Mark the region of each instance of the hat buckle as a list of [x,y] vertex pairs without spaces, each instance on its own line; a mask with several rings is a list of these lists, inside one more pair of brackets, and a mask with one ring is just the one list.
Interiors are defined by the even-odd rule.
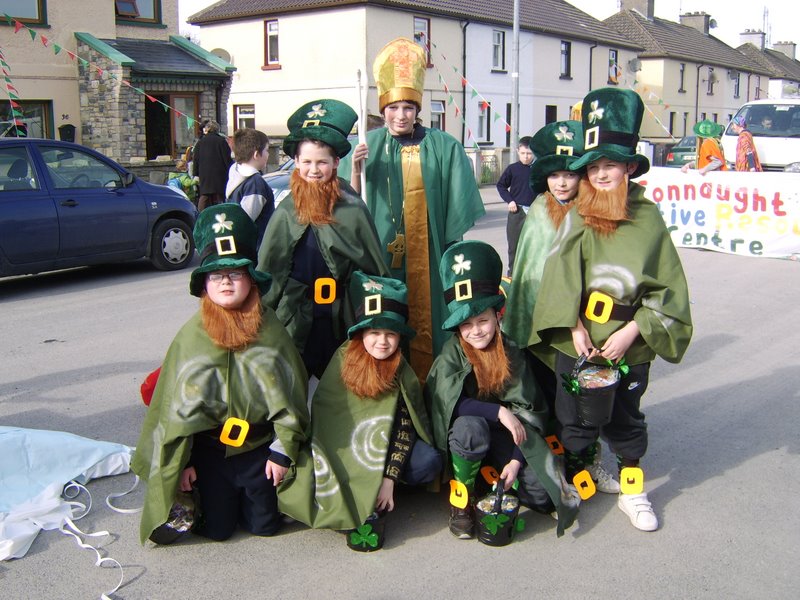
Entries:
[[382,298],[380,294],[375,294],[373,295],[367,296],[364,298],[365,308],[364,312],[365,316],[371,316],[383,313],[382,312]]
[[236,242],[234,236],[230,235],[215,238],[215,243],[218,256],[223,256],[237,254]]
[[473,298],[472,281],[471,279],[467,279],[456,282],[454,286],[455,296],[455,301],[464,301],[469,300]]

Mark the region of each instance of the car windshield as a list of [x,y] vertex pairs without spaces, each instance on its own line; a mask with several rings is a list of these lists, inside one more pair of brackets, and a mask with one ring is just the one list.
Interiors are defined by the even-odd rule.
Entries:
[[686,136],[677,143],[675,147],[684,148],[689,148],[694,149],[696,146],[696,136]]
[[[770,137],[783,137],[800,138],[800,105],[786,104],[779,104],[756,104],[742,107],[736,116],[743,116],[747,125],[747,129],[755,136]],[[736,135],[729,131],[726,135]]]

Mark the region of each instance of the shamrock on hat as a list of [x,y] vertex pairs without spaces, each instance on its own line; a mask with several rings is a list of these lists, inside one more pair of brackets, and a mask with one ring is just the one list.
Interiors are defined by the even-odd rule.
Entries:
[[458,242],[447,249],[443,255],[440,264],[440,272],[445,298],[450,315],[441,326],[443,330],[453,331],[466,320],[483,312],[489,308],[501,309],[506,299],[500,292],[500,286],[502,274],[502,260],[493,247],[484,242],[473,240]]
[[407,323],[408,314],[407,295],[407,289],[405,283],[396,279],[368,275],[360,271],[354,271],[351,277],[349,288],[351,301],[357,321],[346,333],[351,340],[357,331],[365,329],[386,329],[396,332],[407,339],[411,339],[417,334]]
[[271,283],[271,275],[255,270],[256,260],[257,230],[255,224],[238,203],[224,203],[209,207],[201,212],[195,224],[193,234],[196,248],[200,255],[201,265],[192,272],[190,280],[190,294],[199,297],[205,288],[205,275],[214,271],[247,267],[250,275],[257,286],[262,296],[268,291]]
[[639,139],[639,132],[644,112],[644,104],[639,95],[631,89],[601,88],[588,93],[582,103],[582,122],[584,137],[584,155],[570,166],[570,170],[577,171],[583,170],[587,165],[601,158],[623,163],[637,163],[637,169],[630,177],[635,178],[647,172],[650,167],[649,158],[635,152]]
[[287,126],[290,132],[283,142],[283,149],[286,155],[295,157],[298,145],[304,140],[315,140],[323,142],[331,147],[339,158],[346,156],[352,150],[348,137],[358,117],[354,110],[348,105],[340,101],[331,99],[318,99],[303,105],[292,114],[287,121]]

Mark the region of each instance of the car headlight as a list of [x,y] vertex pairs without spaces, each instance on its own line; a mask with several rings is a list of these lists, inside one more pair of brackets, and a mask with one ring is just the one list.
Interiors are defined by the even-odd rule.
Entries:
[[799,173],[800,173],[800,162],[789,163],[784,169],[784,172]]

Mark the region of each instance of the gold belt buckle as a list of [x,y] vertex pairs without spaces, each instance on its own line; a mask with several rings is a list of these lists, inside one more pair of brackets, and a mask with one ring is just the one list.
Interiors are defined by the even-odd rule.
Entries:
[[[613,297],[598,291],[593,291],[589,296],[584,314],[588,320],[603,324],[609,321],[614,304]],[[601,311],[598,315],[596,311],[599,304]]]
[[[234,447],[239,447],[243,445],[249,431],[249,424],[247,421],[234,417],[229,417],[223,426],[223,428],[219,438],[221,443]],[[233,438],[231,437],[231,433],[235,426],[239,428],[237,437]]]

